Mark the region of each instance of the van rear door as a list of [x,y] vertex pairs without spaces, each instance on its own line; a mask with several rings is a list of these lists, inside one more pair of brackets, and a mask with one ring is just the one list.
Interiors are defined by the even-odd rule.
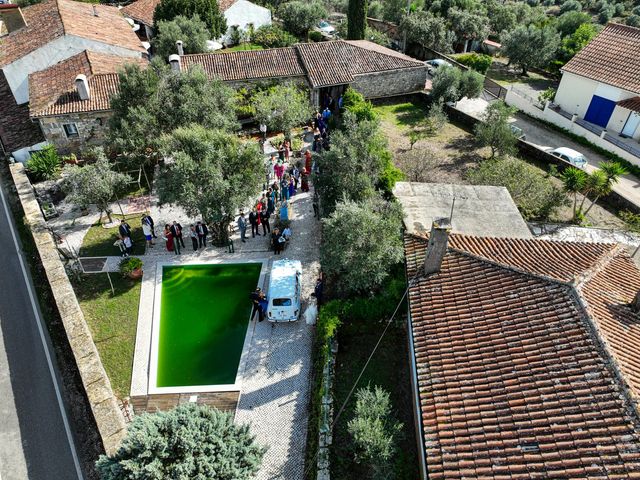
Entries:
[[286,297],[281,297],[279,298],[273,298],[271,302],[271,307],[269,310],[269,319],[275,321],[289,321],[293,315],[294,308],[294,304],[293,299]]

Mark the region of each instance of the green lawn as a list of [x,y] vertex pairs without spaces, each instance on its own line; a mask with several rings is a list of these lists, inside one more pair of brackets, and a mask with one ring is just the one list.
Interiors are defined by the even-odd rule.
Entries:
[[375,105],[374,111],[380,116],[382,120],[386,120],[391,122],[403,130],[407,130],[419,124],[424,120],[427,113],[424,108],[414,103],[385,103],[387,102]]
[[[80,251],[80,256],[88,257],[107,256],[119,255],[120,251],[118,247],[114,246],[114,242],[118,239],[118,227],[106,229],[102,227],[101,220],[107,220],[103,218],[90,227],[83,241]],[[143,255],[145,252],[145,242],[141,224],[141,214],[125,215],[125,217],[132,229],[133,255]],[[111,214],[114,219],[121,219],[122,215]]]
[[227,53],[237,51],[257,50],[261,50],[265,49],[261,46],[256,44],[249,43],[246,43],[238,45],[235,46],[222,49],[216,51],[216,53]]
[[[399,480],[414,480],[419,477],[416,448],[407,346],[407,337],[401,321],[397,321],[388,331],[357,387],[379,385],[390,392],[392,403],[396,418],[404,424],[402,435],[397,444],[397,452],[395,456],[395,470],[393,478]],[[345,319],[338,332],[339,350],[337,355],[334,394],[336,414],[377,341],[384,324],[379,322],[351,322]],[[347,424],[353,417],[355,394],[351,399],[334,428],[330,462],[332,479],[345,480],[356,478],[368,478],[368,471],[353,460],[353,441],[347,430]]]
[[121,398],[129,395],[136,334],[139,301],[140,297],[141,282],[123,278],[119,273],[111,273],[115,294],[113,297],[106,274],[86,274],[81,276],[80,281],[74,281],[74,289],[97,348],[102,362],[116,395]]

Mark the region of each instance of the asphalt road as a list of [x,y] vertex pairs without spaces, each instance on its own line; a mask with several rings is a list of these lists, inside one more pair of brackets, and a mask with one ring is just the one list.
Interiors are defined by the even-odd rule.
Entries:
[[0,274],[0,480],[73,480],[82,479],[71,435],[58,386],[53,353],[49,354],[49,340],[32,297],[27,268],[16,247],[15,238],[5,201],[5,193],[0,191],[0,243],[3,247]]

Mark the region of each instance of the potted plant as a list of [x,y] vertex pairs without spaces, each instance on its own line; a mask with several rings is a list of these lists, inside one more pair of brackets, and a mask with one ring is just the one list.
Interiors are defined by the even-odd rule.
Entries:
[[139,258],[135,257],[130,257],[123,259],[120,263],[119,268],[121,273],[124,277],[128,277],[132,279],[138,279],[142,277],[143,273],[142,267],[143,263]]

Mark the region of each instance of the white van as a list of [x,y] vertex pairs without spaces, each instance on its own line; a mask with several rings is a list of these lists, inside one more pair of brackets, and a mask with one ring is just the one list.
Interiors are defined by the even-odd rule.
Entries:
[[300,261],[295,260],[282,259],[273,262],[270,276],[267,313],[267,319],[272,322],[287,322],[299,320],[301,307],[301,279],[302,267]]

